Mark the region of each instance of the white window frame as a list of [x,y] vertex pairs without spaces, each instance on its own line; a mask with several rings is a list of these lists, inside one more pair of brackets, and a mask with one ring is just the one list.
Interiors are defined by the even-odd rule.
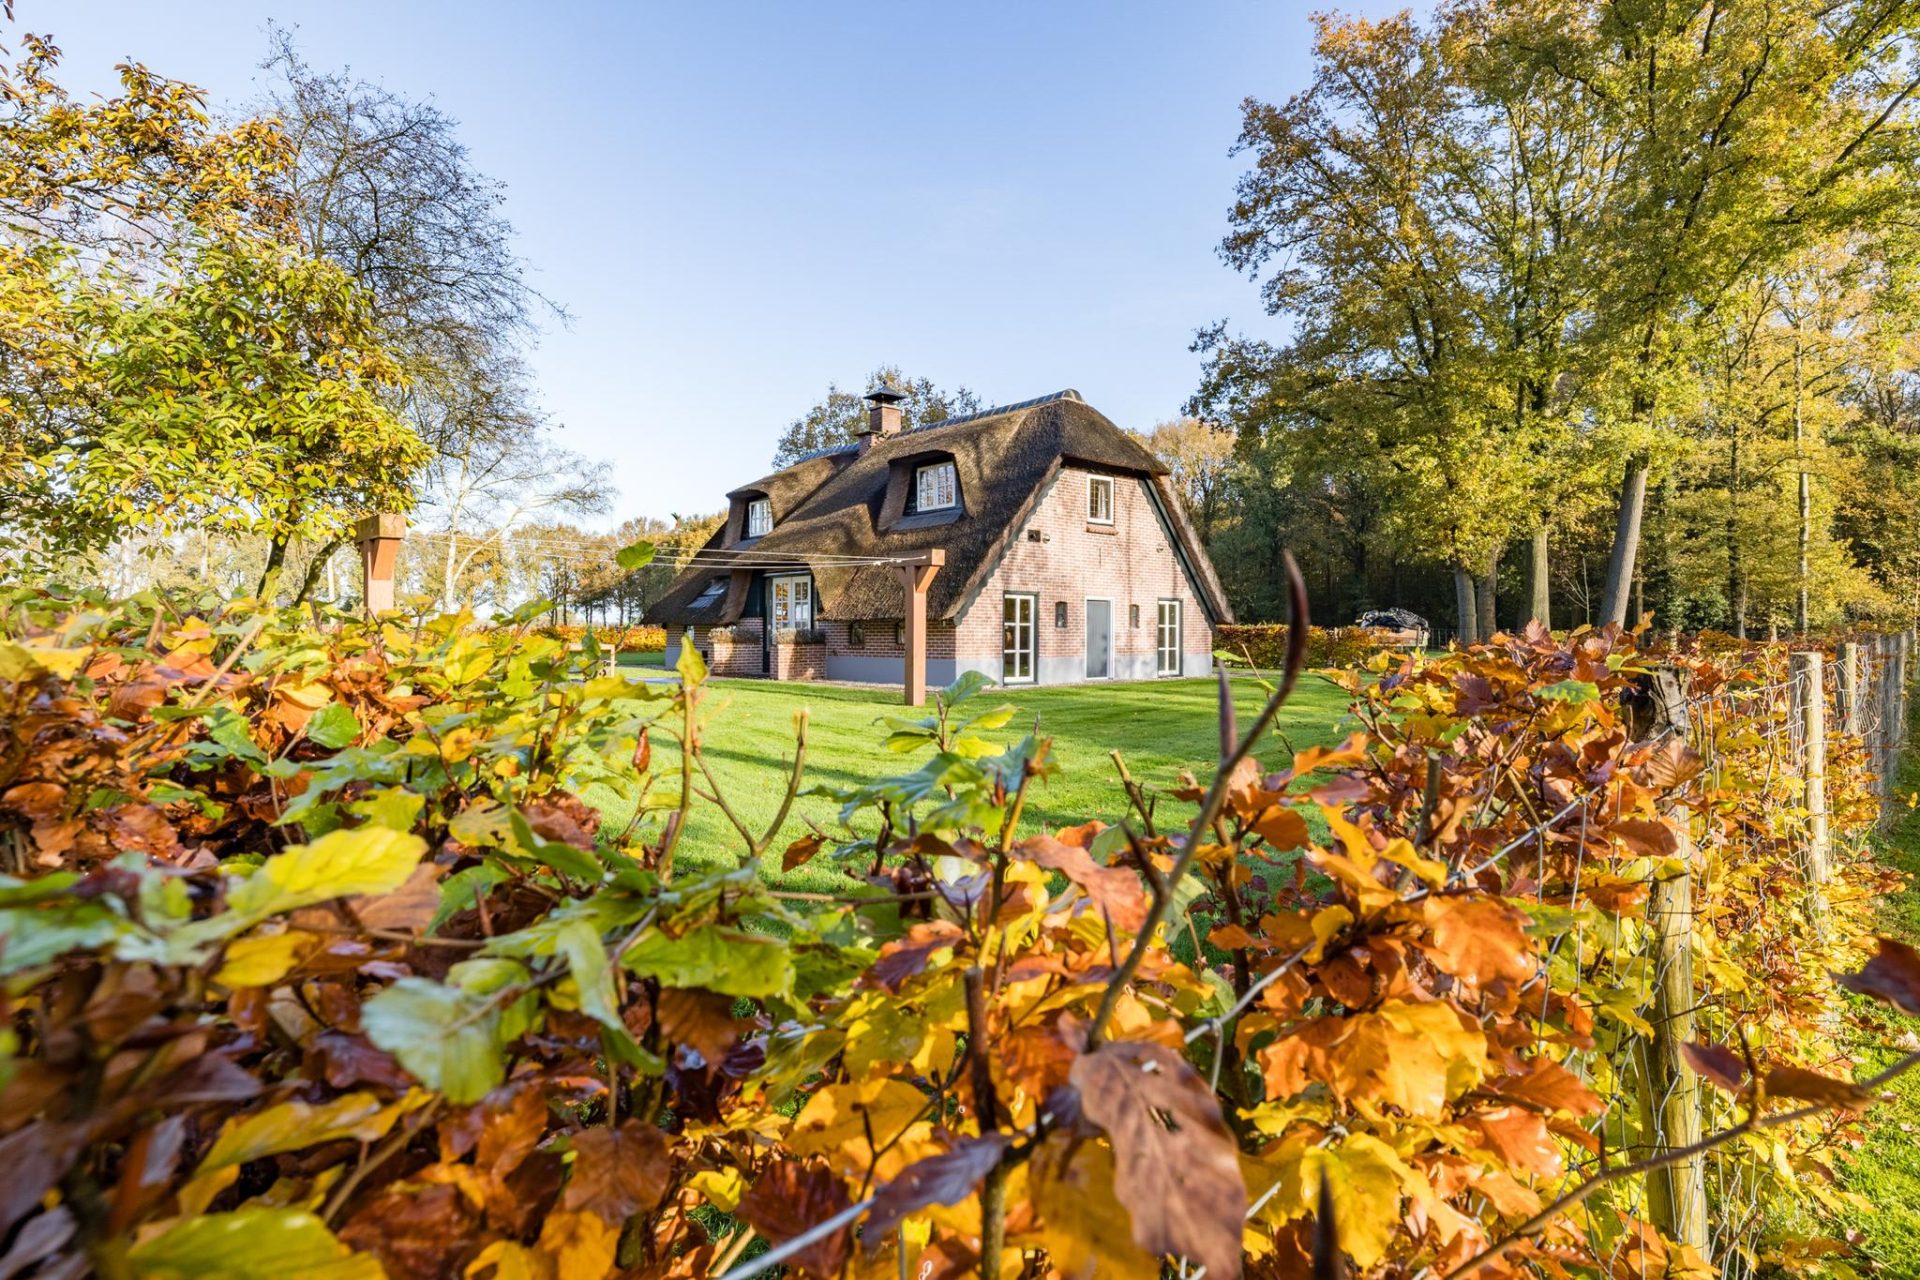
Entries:
[[[767,579],[767,627],[770,632],[786,630],[810,630],[813,625],[813,603],[810,576],[805,574],[792,575],[770,575]],[[786,593],[787,620],[779,621],[780,595]]]
[[752,538],[763,536],[771,531],[773,523],[769,498],[751,499],[746,506],[745,529],[745,537]]
[[[1037,594],[1009,592],[1003,596],[1003,635],[1001,684],[1037,684],[1038,658],[1037,646],[1039,631],[1037,623],[1038,599]],[[1018,629],[1022,624],[1018,619],[1008,620],[1008,610],[1016,601],[1025,605],[1024,631],[1025,645],[1019,643]],[[1025,657],[1025,673],[1017,673],[1017,658]]]
[[1183,659],[1183,602],[1176,598],[1164,598],[1157,601],[1156,618],[1156,676],[1177,676],[1182,673]]
[[[915,470],[915,512],[919,513],[951,509],[958,505],[956,464],[950,460],[918,466]],[[945,491],[942,495],[943,481]]]
[[[1115,521],[1115,507],[1116,497],[1114,481],[1111,476],[1088,475],[1088,524],[1113,525]],[[1105,515],[1098,515],[1095,495],[1104,491],[1105,496]]]

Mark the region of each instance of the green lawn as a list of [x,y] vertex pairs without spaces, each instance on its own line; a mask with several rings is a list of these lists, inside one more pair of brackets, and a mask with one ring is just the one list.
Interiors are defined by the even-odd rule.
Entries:
[[616,659],[618,667],[653,668],[664,671],[665,663],[665,651],[631,651],[623,650],[617,654]]
[[[991,738],[1013,742],[1038,720],[1039,733],[1052,737],[1059,772],[1030,795],[1022,830],[1049,829],[1097,818],[1112,822],[1124,814],[1125,802],[1109,752],[1120,749],[1136,780],[1149,787],[1169,787],[1183,768],[1203,773],[1218,754],[1215,684],[1208,679],[986,691],[972,705],[982,709],[1009,703],[1019,709],[1013,724]],[[882,716],[904,714],[897,691],[742,680],[719,680],[711,684],[705,752],[730,804],[757,831],[773,818],[784,790],[793,711],[809,708],[808,783],[856,784],[912,769],[925,757],[885,752]],[[1317,677],[1305,677],[1278,719],[1274,745],[1262,754],[1269,766],[1281,766],[1291,749],[1333,741],[1347,731],[1347,694]],[[828,827],[836,819],[835,805],[822,797],[801,797],[764,862],[769,877],[795,890],[843,887],[838,871],[822,862],[782,876],[778,861],[787,843],[806,832],[805,816]],[[743,852],[741,839],[715,807],[699,801],[676,857],[682,866],[714,866],[735,863]],[[1255,715],[1265,696],[1250,680],[1236,681],[1238,713],[1244,721]],[[623,805],[590,795],[615,830],[630,816]],[[664,774],[678,766],[673,745],[657,742],[654,768]]]
[[[1891,1084],[1894,1099],[1869,1111],[1863,1146],[1839,1162],[1840,1184],[1870,1201],[1872,1210],[1852,1216],[1846,1225],[1857,1234],[1859,1250],[1875,1262],[1874,1276],[1920,1278],[1920,1071],[1900,1077]],[[1874,842],[1880,858],[1913,878],[1882,902],[1878,926],[1887,935],[1920,946],[1920,811],[1895,800],[1895,816]],[[1888,1067],[1896,1056],[1915,1047],[1916,1020],[1863,1000],[1858,1005],[1876,1030],[1862,1052],[1861,1075]],[[1902,757],[1895,780],[1895,796],[1908,796],[1920,787],[1920,757],[1910,748]]]

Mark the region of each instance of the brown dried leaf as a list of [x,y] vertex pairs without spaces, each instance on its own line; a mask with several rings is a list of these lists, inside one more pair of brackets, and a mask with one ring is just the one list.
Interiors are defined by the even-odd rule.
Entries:
[[1667,736],[1651,750],[1650,755],[1631,770],[1636,780],[1643,786],[1662,792],[1678,788],[1696,777],[1704,770],[1705,758],[1680,736]]
[[883,947],[880,955],[862,978],[863,983],[872,982],[897,995],[902,983],[924,970],[931,956],[938,951],[956,946],[964,937],[964,930],[950,921],[937,920],[915,924],[905,937],[888,943]]
[[1106,1132],[1115,1152],[1115,1192],[1131,1214],[1134,1241],[1149,1254],[1184,1256],[1207,1267],[1209,1275],[1228,1280],[1241,1275],[1241,1240],[1247,1197],[1235,1140],[1224,1122],[1216,1096],[1202,1077],[1177,1053],[1156,1043],[1134,1041],[1105,1043],[1076,1059],[1069,1079],[1080,1094],[1085,1117]]
[[1673,856],[1679,847],[1675,831],[1664,822],[1644,819],[1616,819],[1604,829],[1639,856],[1660,858]]
[[600,1127],[574,1134],[571,1143],[575,1156],[573,1173],[560,1201],[564,1210],[592,1212],[615,1226],[634,1213],[657,1206],[671,1178],[671,1158],[666,1135],[655,1126],[627,1118],[616,1130]]
[[1011,1141],[1007,1134],[992,1133],[979,1138],[961,1138],[949,1152],[924,1158],[906,1167],[878,1192],[866,1219],[865,1238],[872,1240],[884,1238],[908,1215],[931,1205],[954,1205],[971,1196],[980,1182],[1000,1161]]
[[1746,1088],[1747,1067],[1743,1058],[1728,1047],[1698,1042],[1691,1042],[1682,1046],[1682,1054],[1689,1066],[1698,1074],[1720,1088],[1734,1094],[1741,1094]]
[[791,842],[784,852],[782,859],[782,871],[791,871],[811,860],[826,844],[826,837],[817,833],[810,833]]
[[1149,904],[1145,889],[1135,872],[1125,869],[1097,865],[1085,850],[1043,834],[1021,841],[1014,853],[1047,869],[1060,872],[1086,895],[1117,931],[1137,932],[1146,920]]
[[1920,1015],[1920,954],[1906,944],[1885,937],[1878,939],[1879,953],[1856,974],[1833,976],[1841,985],[1858,993],[1886,1001],[1906,1013]]
[[[739,1208],[742,1216],[757,1231],[775,1245],[794,1239],[845,1210],[850,1204],[843,1181],[823,1165],[779,1159],[757,1180]],[[801,1269],[825,1280],[836,1275],[850,1250],[850,1232],[846,1228],[821,1239],[794,1256],[792,1262]]]
[[1874,1100],[1873,1096],[1853,1082],[1834,1078],[1800,1067],[1786,1066],[1769,1070],[1765,1077],[1765,1092],[1771,1097],[1792,1099],[1855,1111],[1865,1110]]
[[1559,1063],[1543,1058],[1532,1062],[1523,1076],[1502,1082],[1497,1091],[1549,1110],[1564,1111],[1577,1116],[1596,1115],[1606,1111],[1606,1103],[1581,1080]]

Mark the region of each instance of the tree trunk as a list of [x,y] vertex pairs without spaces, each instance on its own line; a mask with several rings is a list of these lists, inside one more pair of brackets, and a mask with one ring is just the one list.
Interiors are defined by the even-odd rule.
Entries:
[[1549,530],[1544,522],[1531,533],[1530,593],[1529,620],[1539,622],[1542,627],[1551,629]]
[[1501,555],[1499,549],[1489,553],[1487,567],[1476,584],[1475,600],[1477,619],[1476,633],[1480,640],[1490,639],[1498,629],[1496,597],[1498,571]]
[[1616,528],[1600,614],[1600,623],[1626,624],[1631,587],[1634,581],[1641,529],[1644,514],[1649,464],[1645,457],[1637,457],[1628,464],[1622,483]]
[[1478,614],[1475,597],[1475,584],[1472,574],[1464,566],[1454,565],[1458,642],[1462,647],[1476,643]]
[[309,565],[300,587],[292,603],[297,605],[305,602],[312,593],[322,575],[330,566],[333,555],[344,544],[344,539],[336,538],[323,546]]
[[1811,512],[1810,479],[1804,449],[1802,351],[1799,332],[1796,323],[1793,359],[1794,393],[1793,416],[1793,439],[1797,473],[1798,533],[1797,585],[1795,627],[1798,634],[1805,635],[1809,626]]
[[1739,527],[1741,480],[1740,430],[1737,425],[1731,430],[1729,452],[1729,486],[1728,509],[1725,530],[1728,559],[1728,603],[1732,621],[1733,634],[1738,638],[1746,639],[1748,599],[1747,573]]
[[267,561],[256,594],[266,603],[270,603],[283,567],[289,540],[282,538],[276,538],[270,541]]

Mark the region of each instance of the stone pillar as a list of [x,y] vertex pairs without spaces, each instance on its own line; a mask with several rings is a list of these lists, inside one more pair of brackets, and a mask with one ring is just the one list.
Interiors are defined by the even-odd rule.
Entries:
[[408,525],[403,514],[384,513],[363,517],[355,528],[355,540],[361,552],[364,575],[364,598],[366,613],[371,618],[395,608],[394,577],[398,553]]
[[905,705],[924,706],[926,695],[926,676],[927,592],[931,582],[944,562],[944,550],[934,549],[925,553],[918,559],[900,566],[905,599],[904,624],[904,668],[903,691]]

